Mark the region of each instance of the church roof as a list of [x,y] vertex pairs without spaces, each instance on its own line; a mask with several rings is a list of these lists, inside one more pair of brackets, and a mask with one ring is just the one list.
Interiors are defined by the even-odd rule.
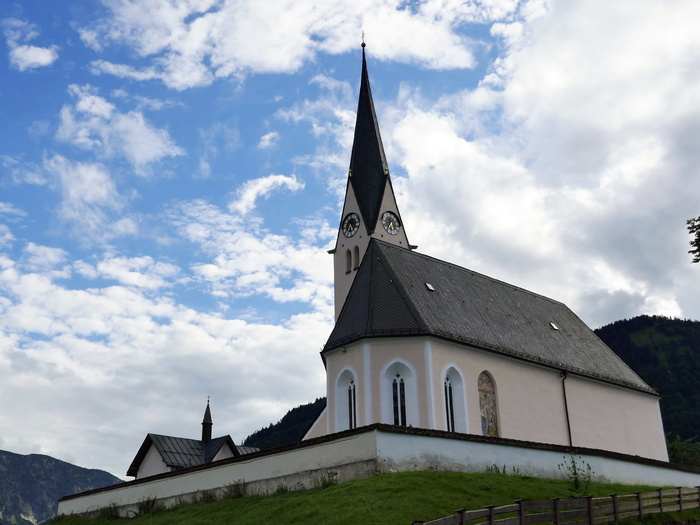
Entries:
[[354,138],[350,164],[349,180],[352,185],[368,234],[372,233],[371,229],[377,224],[383,195],[389,173],[379,129],[371,92],[363,43],[362,54],[362,69],[360,90]]
[[554,368],[651,393],[656,392],[640,378],[609,348],[564,304],[526,290],[440,260],[371,238],[370,243],[338,319],[322,354],[364,338],[426,335],[433,336]]
[[163,461],[169,468],[181,468],[210,463],[226,443],[236,456],[253,452],[259,450],[252,447],[236,446],[229,435],[218,437],[206,442],[199,440],[162,435],[149,433],[145,439],[127,472],[127,476],[136,476],[142,462],[151,446],[155,446]]

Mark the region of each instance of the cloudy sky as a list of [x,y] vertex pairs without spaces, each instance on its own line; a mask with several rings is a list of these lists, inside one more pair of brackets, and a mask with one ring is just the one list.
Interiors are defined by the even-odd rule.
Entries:
[[122,476],[147,432],[198,438],[207,396],[211,396],[215,435],[230,433],[236,442],[281,417],[290,408],[324,395],[324,369],[319,354],[333,323],[331,249],[335,240],[349,160],[361,66],[360,42],[364,31],[374,98],[394,185],[410,241],[426,253],[565,302],[593,328],[644,313],[700,319],[700,266],[691,264],[685,220],[700,213],[700,32],[700,3],[695,0],[433,0],[423,1],[375,0],[64,0],[2,1],[0,68],[0,449],[21,453],[41,453]]

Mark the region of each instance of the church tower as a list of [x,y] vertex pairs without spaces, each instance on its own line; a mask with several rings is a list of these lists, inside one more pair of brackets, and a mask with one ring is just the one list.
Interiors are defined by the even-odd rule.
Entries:
[[335,316],[337,320],[371,238],[377,238],[389,243],[409,249],[416,248],[409,244],[395,198],[372,99],[365,55],[365,45],[363,41],[362,46],[362,74],[354,138],[346,189],[346,193],[336,245],[329,253],[334,255]]

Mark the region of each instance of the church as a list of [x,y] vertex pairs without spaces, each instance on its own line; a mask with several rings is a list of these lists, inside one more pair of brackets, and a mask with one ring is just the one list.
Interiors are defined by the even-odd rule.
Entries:
[[670,486],[698,486],[700,471],[669,463],[657,393],[638,376],[565,305],[560,302],[421,253],[410,244],[394,193],[372,98],[363,43],[361,83],[356,125],[344,203],[333,256],[335,287],[335,325],[320,355],[326,370],[327,405],[298,444],[260,451],[234,445],[229,435],[213,439],[211,413],[207,404],[200,441],[148,433],[128,471],[134,481],[61,498],[58,514],[95,514],[108,506],[126,517],[138,511],[140,502],[151,499],[166,507],[199,500],[203,493],[224,496],[233,484],[244,484],[251,494],[272,494],[281,487],[299,489],[316,487],[321,480],[349,481],[384,473],[414,470],[483,472],[494,465],[507,465],[527,475],[559,478],[562,456],[575,454],[595,466],[594,481]]
[[372,97],[363,43],[360,95],[344,205],[333,255],[336,323],[321,353],[327,374],[327,406],[304,437],[308,439],[377,423],[610,451],[668,461],[657,393],[638,376],[564,304],[529,291],[417,252],[409,242],[395,197]]

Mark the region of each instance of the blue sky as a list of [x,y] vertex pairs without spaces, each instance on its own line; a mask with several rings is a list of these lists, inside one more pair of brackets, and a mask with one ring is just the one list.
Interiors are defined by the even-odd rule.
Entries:
[[577,1],[569,0],[396,1],[94,0],[51,2],[3,2],[0,53],[0,448],[20,453],[41,453],[122,476],[147,432],[197,438],[207,396],[211,396],[215,435],[230,433],[236,442],[283,416],[288,409],[326,394],[320,350],[332,328],[332,260],[326,252],[334,244],[349,161],[361,64],[360,42],[364,31],[375,106],[406,232],[420,251],[562,301],[593,328],[641,313],[700,318],[698,266],[691,265],[685,219],[699,214],[700,40],[693,23],[700,18],[700,4],[691,0]]

